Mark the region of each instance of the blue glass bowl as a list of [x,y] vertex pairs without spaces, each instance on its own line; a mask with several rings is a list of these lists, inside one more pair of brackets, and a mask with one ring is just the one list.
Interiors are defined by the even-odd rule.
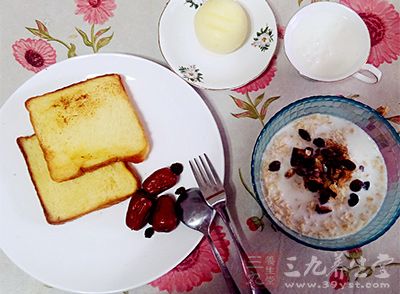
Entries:
[[[340,250],[346,250],[362,246],[375,240],[382,235],[393,225],[400,214],[400,137],[392,126],[378,112],[366,105],[356,101],[342,97],[332,96],[316,96],[299,100],[285,107],[272,117],[260,133],[253,150],[251,166],[252,184],[260,204],[269,219],[285,234],[296,241],[310,247],[318,249],[335,251]],[[262,161],[264,152],[272,137],[283,127],[295,119],[315,113],[328,114],[348,120],[362,128],[377,144],[384,158],[387,170],[388,180],[388,189],[383,204],[375,216],[365,227],[353,234],[333,239],[320,239],[302,235],[288,228],[276,218],[264,199],[262,185]]]

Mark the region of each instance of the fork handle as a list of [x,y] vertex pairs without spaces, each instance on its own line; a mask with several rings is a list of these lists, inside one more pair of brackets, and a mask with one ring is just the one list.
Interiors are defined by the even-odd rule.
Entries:
[[252,265],[249,259],[237,237],[233,230],[232,231],[231,222],[229,216],[226,210],[225,203],[221,202],[214,205],[214,208],[222,219],[226,226],[232,238],[233,242],[238,250],[241,263],[247,282],[251,289],[251,294],[270,294],[270,291],[261,283],[257,283],[256,279],[257,279],[258,275],[256,271]]
[[222,258],[214,244],[213,240],[212,239],[209,234],[205,234],[206,237],[211,246],[212,250],[213,253],[218,263],[224,278],[227,286],[229,290],[229,293],[240,294],[240,291],[237,286],[231,275]]

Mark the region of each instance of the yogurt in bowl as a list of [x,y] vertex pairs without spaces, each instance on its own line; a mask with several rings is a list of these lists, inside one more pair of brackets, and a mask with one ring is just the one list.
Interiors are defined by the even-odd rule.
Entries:
[[298,242],[314,248],[326,250],[345,250],[362,246],[376,239],[387,231],[400,215],[400,137],[392,126],[376,111],[364,104],[347,98],[334,96],[316,96],[299,100],[285,107],[271,118],[261,132],[254,147],[251,166],[252,184],[260,205],[269,219],[284,233]]

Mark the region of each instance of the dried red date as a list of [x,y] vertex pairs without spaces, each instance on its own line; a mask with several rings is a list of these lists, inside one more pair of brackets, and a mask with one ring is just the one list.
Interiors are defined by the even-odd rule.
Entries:
[[171,195],[161,195],[157,200],[154,211],[152,215],[152,225],[154,230],[158,232],[169,232],[173,230],[177,227],[178,223],[178,219],[176,211],[176,203],[175,198]]
[[145,226],[148,221],[153,205],[153,200],[146,192],[142,190],[138,190],[131,198],[126,216],[126,224],[130,229],[135,230],[140,230]]
[[179,176],[182,172],[183,168],[182,164],[178,163],[174,163],[169,167],[162,168],[154,172],[143,182],[142,187],[146,192],[152,195],[157,195],[163,192],[172,187],[178,182]]

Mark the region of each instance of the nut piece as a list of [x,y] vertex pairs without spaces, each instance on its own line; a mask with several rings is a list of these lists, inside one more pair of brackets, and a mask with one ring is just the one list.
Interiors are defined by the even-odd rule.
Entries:
[[295,173],[295,170],[292,168],[290,168],[285,174],[284,176],[287,178],[291,178]]
[[387,115],[389,111],[389,107],[387,106],[382,105],[380,106],[375,110],[380,114],[380,115],[385,116]]

